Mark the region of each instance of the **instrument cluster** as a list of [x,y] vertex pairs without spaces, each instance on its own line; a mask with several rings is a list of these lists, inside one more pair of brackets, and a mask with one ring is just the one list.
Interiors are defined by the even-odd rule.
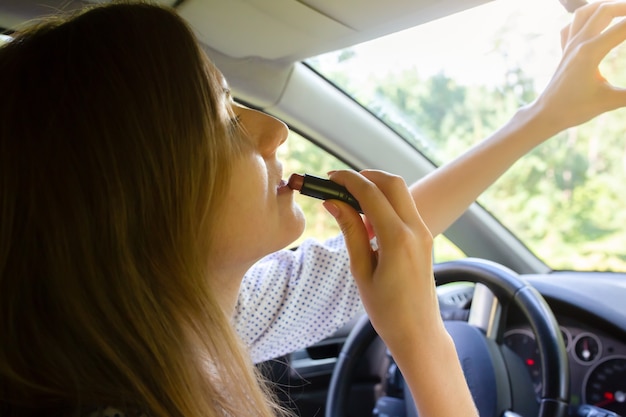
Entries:
[[[569,357],[571,381],[571,394],[570,403],[575,406],[583,404],[589,404],[609,410],[626,417],[626,343],[615,338],[603,330],[595,329],[575,321],[558,318],[560,327]],[[504,343],[513,351],[522,358],[530,374],[537,394],[541,391],[541,364],[538,350],[532,330],[527,326],[522,325],[508,328],[504,335]]]

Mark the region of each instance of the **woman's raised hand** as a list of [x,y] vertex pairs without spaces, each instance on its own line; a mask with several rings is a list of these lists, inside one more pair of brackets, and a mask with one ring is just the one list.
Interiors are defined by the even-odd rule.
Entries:
[[550,124],[556,132],[583,123],[604,112],[626,106],[626,86],[615,86],[600,73],[599,65],[609,52],[626,40],[626,1],[621,1],[600,1],[591,3],[576,10],[572,22],[561,31],[562,58],[549,84],[533,105],[538,106],[546,122]]

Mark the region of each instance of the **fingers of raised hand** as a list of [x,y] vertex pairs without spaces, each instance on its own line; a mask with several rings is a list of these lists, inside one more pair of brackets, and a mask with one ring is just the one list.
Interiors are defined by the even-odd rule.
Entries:
[[562,37],[564,34],[564,42],[562,46],[565,47],[568,41],[581,31],[581,30],[589,20],[590,18],[595,12],[602,2],[601,0],[597,2],[593,2],[586,5],[577,9],[574,13],[571,23],[565,27],[562,31]]
[[[576,10],[572,23],[561,31],[563,57],[544,98],[554,99],[552,103],[561,108],[565,105],[569,110],[566,116],[557,120],[564,128],[582,123],[599,114],[626,105],[626,91],[613,85],[605,79],[600,70],[600,64],[611,50],[626,40],[626,20],[622,18],[626,15],[626,0],[619,1],[596,1]],[[567,88],[574,85],[578,88]]]
[[[576,10],[572,22],[561,32],[562,42],[562,46],[565,50],[572,41],[576,40],[583,41],[590,40],[603,33],[613,20],[620,17],[626,16],[626,1],[605,1],[601,0],[589,4]],[[617,45],[624,38],[622,37],[620,41],[616,41],[613,46]],[[572,42],[573,46],[580,42]],[[603,57],[610,48],[609,48],[602,55]]]
[[[589,42],[593,45],[589,48],[595,53],[594,60],[597,62],[601,61],[611,50],[626,40],[626,19],[622,18],[622,19],[606,29],[599,35]],[[626,14],[626,3],[623,6],[623,13]],[[612,21],[613,17],[609,20]]]

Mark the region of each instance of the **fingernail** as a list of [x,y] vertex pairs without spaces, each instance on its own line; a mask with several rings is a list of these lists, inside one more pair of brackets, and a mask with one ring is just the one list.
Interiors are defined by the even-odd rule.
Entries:
[[340,212],[338,207],[332,202],[327,200],[322,203],[324,207],[332,216],[336,218],[339,216]]

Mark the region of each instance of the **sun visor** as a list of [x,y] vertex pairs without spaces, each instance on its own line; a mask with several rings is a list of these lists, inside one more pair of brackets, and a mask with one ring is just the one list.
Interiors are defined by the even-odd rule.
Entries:
[[[193,27],[200,41],[209,47],[233,58],[261,57],[270,60],[278,60],[296,55],[332,40],[345,37],[355,31],[296,0],[231,0],[227,2],[212,0],[187,0],[178,7],[179,12]],[[253,36],[258,32],[260,36]]]
[[192,24],[200,41],[210,48],[233,58],[259,57],[267,60],[284,61],[294,61],[360,43],[484,3],[490,0],[389,0],[383,1],[361,0],[271,0],[186,0],[177,7],[182,16]]

